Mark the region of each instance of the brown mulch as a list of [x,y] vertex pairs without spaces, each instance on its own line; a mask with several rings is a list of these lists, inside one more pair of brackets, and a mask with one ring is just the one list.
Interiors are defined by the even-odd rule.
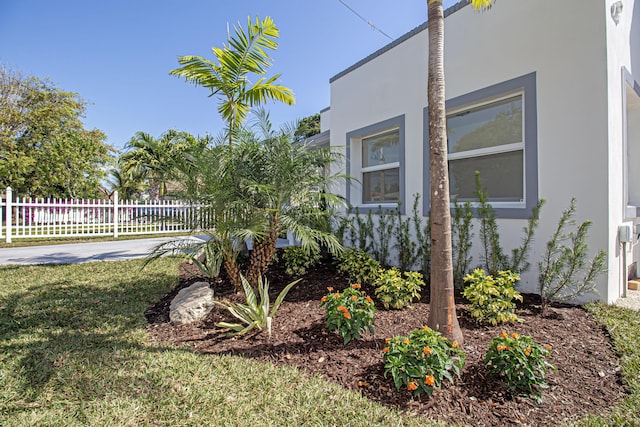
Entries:
[[[205,321],[178,327],[169,324],[169,303],[179,290],[196,280],[187,265],[181,265],[180,284],[156,304],[148,309],[149,333],[155,341],[187,346],[197,352],[208,354],[231,354],[284,366],[294,366],[311,375],[316,374],[383,405],[427,418],[464,425],[485,426],[508,425],[543,426],[578,420],[589,414],[606,414],[625,393],[619,372],[619,361],[612,349],[609,334],[581,307],[561,306],[552,307],[544,316],[540,314],[535,296],[526,295],[524,304],[518,306],[517,313],[525,322],[505,326],[491,327],[477,324],[470,318],[467,305],[459,302],[457,310],[465,341],[466,364],[461,376],[452,384],[447,382],[430,397],[415,397],[407,390],[396,391],[391,377],[385,379],[381,353],[385,338],[405,334],[426,324],[429,312],[428,295],[410,309],[398,310],[378,309],[375,319],[375,336],[365,335],[363,340],[354,340],[345,346],[341,338],[327,330],[324,321],[324,311],[318,305],[328,286],[339,290],[348,286],[348,281],[339,275],[330,263],[325,262],[313,270],[291,290],[275,318],[271,339],[264,333],[233,339],[225,338],[213,324],[222,320],[231,320],[223,310],[215,308]],[[525,397],[512,394],[495,379],[488,376],[482,360],[491,340],[505,330],[533,336],[536,343],[553,345],[551,361],[558,369],[548,373],[546,379],[550,387],[544,391],[542,404]],[[292,280],[284,274],[282,265],[273,265],[267,275],[274,294]],[[211,284],[217,298],[240,299],[227,280],[217,279]],[[373,289],[365,289],[370,295]]]

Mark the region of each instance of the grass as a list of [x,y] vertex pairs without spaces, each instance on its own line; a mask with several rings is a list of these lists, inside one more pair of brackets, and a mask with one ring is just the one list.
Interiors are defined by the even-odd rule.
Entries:
[[[197,426],[204,425],[348,425],[353,426],[386,425],[424,425],[429,422],[392,411],[317,377],[311,378],[293,368],[277,368],[270,365],[237,357],[196,354],[185,348],[161,347],[148,342],[143,311],[175,285],[178,260],[166,257],[141,271],[142,261],[104,262],[73,265],[0,267],[0,425],[22,426],[43,425],[65,426],[96,425],[112,426],[165,425]],[[610,331],[615,348],[621,356],[622,372],[630,393],[608,417],[591,416],[579,423],[588,426],[637,425],[640,394],[640,312],[594,303],[586,308]]]
[[143,311],[176,284],[177,259],[162,259],[141,271],[142,261],[108,262],[53,266],[0,266],[0,425],[22,426],[43,425],[109,425],[126,426],[151,425],[361,425],[423,425],[422,420],[399,414],[315,377],[311,378],[294,369],[284,369],[236,357],[202,355],[183,349],[161,347],[148,343]]

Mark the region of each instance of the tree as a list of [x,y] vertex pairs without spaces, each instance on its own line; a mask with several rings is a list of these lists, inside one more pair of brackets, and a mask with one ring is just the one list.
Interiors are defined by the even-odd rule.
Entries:
[[[212,48],[216,62],[197,56],[180,56],[177,61],[183,66],[170,71],[170,74],[184,77],[186,81],[202,86],[210,90],[210,96],[219,95],[221,99],[218,106],[218,111],[227,123],[228,130],[229,145],[233,144],[234,134],[244,122],[251,108],[272,100],[282,102],[292,106],[295,102],[295,97],[290,89],[275,83],[280,73],[268,78],[264,76],[273,61],[266,50],[277,50],[279,31],[270,17],[260,21],[256,18],[254,23],[249,16],[246,32],[240,25],[234,27],[235,37],[228,36],[228,44],[220,48]],[[255,75],[259,77],[255,83],[251,83],[248,75]]]
[[298,126],[296,130],[294,135],[297,140],[303,141],[307,138],[320,133],[320,114],[317,114],[303,118],[299,121]]
[[182,163],[185,158],[184,154],[201,141],[188,133],[174,130],[168,130],[157,139],[145,132],[138,132],[131,138],[126,147],[126,151],[120,156],[120,175],[134,181],[146,181],[150,200],[157,200],[166,195],[168,182],[174,181],[181,167],[185,167]]
[[96,197],[99,193],[101,179],[104,175],[104,167],[111,162],[112,148],[104,142],[106,136],[99,130],[86,130],[81,120],[87,105],[76,93],[64,91],[55,87],[51,82],[34,77],[24,77],[19,73],[2,66],[0,73],[0,188],[11,186],[16,193],[27,196],[42,197],[46,196],[63,198]]
[[[444,14],[442,0],[427,0],[429,49],[428,56],[428,111],[430,154],[430,190],[431,210],[430,214],[432,247],[430,290],[430,311],[427,325],[439,331],[448,338],[462,344],[463,336],[456,316],[453,274],[450,207],[447,149],[444,60]],[[483,10],[491,7],[493,0],[470,0],[474,9]]]

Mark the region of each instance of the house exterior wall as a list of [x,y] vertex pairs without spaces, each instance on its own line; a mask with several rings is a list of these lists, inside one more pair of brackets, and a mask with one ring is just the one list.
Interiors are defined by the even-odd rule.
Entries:
[[[628,201],[629,183],[626,176],[633,178],[635,165],[640,165],[640,158],[627,155],[632,152],[627,144],[627,133],[634,130],[635,124],[631,117],[627,117],[627,95],[629,80],[640,82],[639,44],[640,39],[640,0],[610,0],[605,2],[604,16],[606,25],[607,55],[606,79],[609,90],[607,94],[608,142],[608,175],[607,180],[609,184],[608,201],[608,231],[609,237],[607,249],[609,254],[607,294],[609,303],[616,300],[622,293],[625,279],[630,267],[637,266],[640,253],[637,234],[633,232],[633,240],[626,248],[626,265],[624,265],[623,249],[617,236],[618,226],[627,225],[633,227],[640,222],[637,207]],[[617,14],[618,22],[613,19]],[[620,6],[616,12],[616,6]]]
[[[520,289],[528,292],[537,290],[537,265],[564,209],[568,207],[572,197],[576,197],[576,221],[592,220],[588,243],[592,256],[600,249],[608,250],[609,273],[598,281],[599,296],[591,295],[587,299],[600,298],[609,301],[615,300],[619,259],[615,239],[622,212],[620,196],[611,196],[615,186],[612,168],[620,168],[621,151],[609,126],[612,118],[609,111],[610,60],[606,42],[609,31],[609,8],[612,2],[599,0],[564,0],[549,6],[548,0],[513,0],[497,3],[486,13],[475,13],[470,6],[454,6],[456,10],[445,18],[445,55],[446,99],[450,100],[513,79],[535,73],[535,93],[537,100],[537,171],[527,171],[527,179],[537,179],[538,197],[546,199],[530,257],[531,269],[521,277]],[[331,79],[331,145],[337,147],[348,146],[347,134],[398,116],[404,116],[404,187],[401,197],[405,205],[411,203],[414,194],[428,192],[423,186],[425,168],[423,154],[426,128],[423,117],[427,90],[427,26],[421,27]],[[503,248],[507,251],[519,245],[526,219],[505,216],[498,221]],[[479,264],[479,241],[475,241],[473,266]],[[624,0],[626,10],[638,10],[631,0]],[[616,204],[617,218],[612,215],[611,204]],[[358,159],[350,158],[350,166],[357,165]],[[359,153],[353,151],[344,155],[359,157]],[[351,186],[351,192],[360,191],[358,186]]]

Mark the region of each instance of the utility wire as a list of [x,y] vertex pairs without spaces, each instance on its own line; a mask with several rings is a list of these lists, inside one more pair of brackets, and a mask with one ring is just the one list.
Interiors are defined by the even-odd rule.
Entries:
[[358,17],[363,21],[368,24],[371,28],[379,32],[391,40],[393,40],[393,38],[387,34],[368,20],[361,15],[344,1],[342,0],[337,0]]

